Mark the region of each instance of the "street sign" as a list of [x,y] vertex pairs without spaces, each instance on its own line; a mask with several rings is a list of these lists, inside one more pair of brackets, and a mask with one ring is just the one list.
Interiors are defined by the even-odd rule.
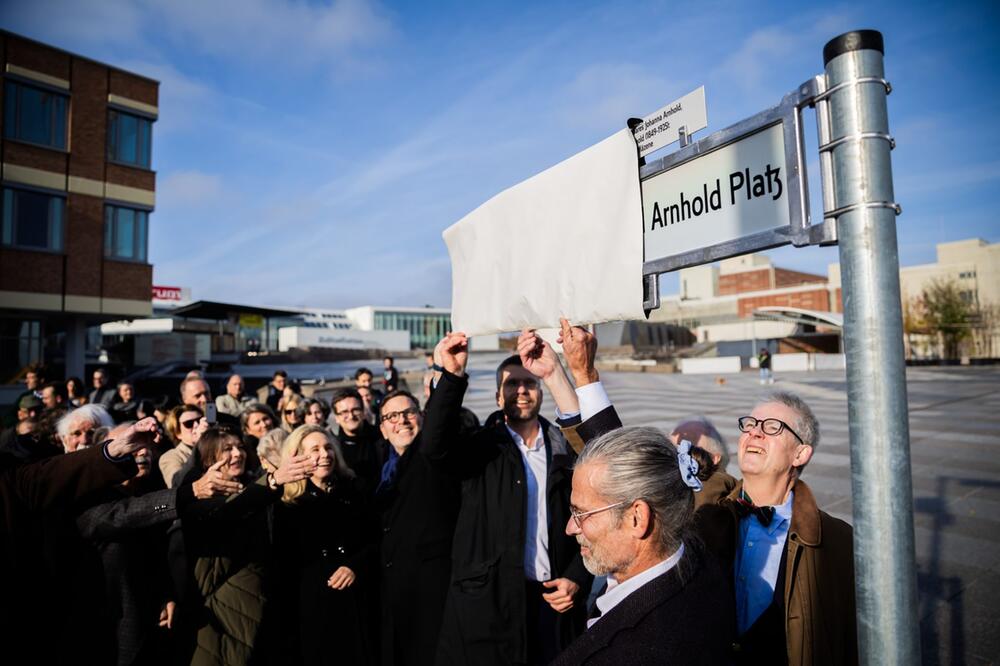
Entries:
[[782,129],[780,123],[764,129],[642,181],[645,257],[647,261],[684,253],[790,224],[785,151]]
[[707,127],[707,114],[704,85],[697,89],[670,103],[645,117],[633,130],[639,150],[639,156],[642,157],[674,142],[679,140],[679,129],[683,127],[687,135]]

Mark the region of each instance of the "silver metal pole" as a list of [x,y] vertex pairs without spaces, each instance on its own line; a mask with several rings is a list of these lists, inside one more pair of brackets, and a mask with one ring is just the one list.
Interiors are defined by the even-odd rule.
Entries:
[[844,313],[844,344],[847,361],[848,407],[853,497],[854,546],[859,654],[862,664],[919,664],[920,654],[907,401],[895,216],[899,208],[894,204],[886,98],[888,87],[884,80],[882,35],[874,30],[850,32],[831,40],[824,48],[832,146],[819,147],[831,153],[835,209],[826,215],[837,219]]

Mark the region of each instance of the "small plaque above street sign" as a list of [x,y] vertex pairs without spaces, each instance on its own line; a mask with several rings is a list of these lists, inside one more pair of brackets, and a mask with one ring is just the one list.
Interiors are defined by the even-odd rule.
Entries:
[[788,183],[782,125],[778,123],[646,179],[641,184],[643,205],[645,261],[678,255],[789,225]]
[[684,127],[687,135],[707,127],[707,113],[704,86],[702,86],[643,118],[641,123],[634,128],[633,132],[639,148],[639,156],[643,157],[674,142],[679,140],[679,128]]

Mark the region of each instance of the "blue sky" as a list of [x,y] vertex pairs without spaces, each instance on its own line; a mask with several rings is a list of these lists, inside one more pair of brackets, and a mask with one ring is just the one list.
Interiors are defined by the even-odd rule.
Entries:
[[[933,262],[935,243],[972,237],[1000,241],[1000,133],[995,126],[1000,97],[996,45],[1000,40],[1000,11],[995,3],[808,3],[687,2],[371,3],[360,0],[320,2],[172,0],[6,0],[0,23],[4,28],[160,80],[160,119],[154,127],[153,167],[157,172],[157,209],[150,219],[150,255],[156,284],[192,287],[194,298],[290,306],[449,305],[451,271],[441,231],[492,196],[616,132],[629,116],[643,116],[698,86],[706,85],[709,126],[697,139],[778,102],[783,94],[822,70],[822,47],[828,39],[853,28],[876,28],[885,34],[887,77],[895,86],[889,102],[896,198],[905,209],[897,224],[902,265]],[[780,266],[824,273],[837,248],[784,249],[769,253]],[[811,151],[813,211],[819,210],[815,152]],[[815,147],[815,125],[809,115],[806,135]],[[676,278],[665,280],[665,294],[676,290]]]

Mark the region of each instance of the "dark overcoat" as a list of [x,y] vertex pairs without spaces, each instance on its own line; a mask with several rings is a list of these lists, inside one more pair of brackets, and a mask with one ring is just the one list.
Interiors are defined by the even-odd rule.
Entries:
[[632,592],[604,615],[552,662],[554,666],[661,666],[667,664],[727,664],[730,644],[733,639],[735,610],[728,577],[721,570],[717,562],[695,543],[687,543],[683,556],[676,566]]
[[[433,664],[439,635],[450,576],[452,541],[460,498],[459,480],[442,459],[428,457],[428,440],[436,435],[427,432],[426,427],[398,460],[395,484],[377,493],[375,501],[379,511],[382,536],[380,553],[382,622],[381,626],[382,664]],[[427,405],[428,421],[441,422],[451,418],[451,413],[429,416],[447,406],[432,396]]]
[[[425,433],[434,433],[431,455],[442,458],[462,477],[462,496],[452,552],[452,573],[441,636],[438,663],[473,664],[519,664],[527,662],[525,563],[527,485],[523,459],[501,418],[464,440],[457,436],[457,414],[469,381],[444,371],[431,401],[441,401],[440,407],[428,412]],[[568,645],[584,628],[585,602],[592,578],[583,565],[576,539],[566,535],[575,455],[557,428],[540,418],[548,458],[546,490],[549,536],[548,554],[553,578],[567,577],[581,586],[573,609],[559,616],[557,629],[562,646]],[[437,422],[439,417],[450,418],[454,423]]]

